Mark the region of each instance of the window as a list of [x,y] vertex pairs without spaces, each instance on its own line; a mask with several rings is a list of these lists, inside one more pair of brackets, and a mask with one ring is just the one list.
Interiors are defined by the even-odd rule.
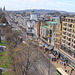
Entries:
[[70,46],[70,43],[67,44]]
[[64,23],[64,26],[67,26],[67,23]]
[[73,38],[72,41],[73,43]]
[[75,49],[75,45],[73,48]]
[[70,27],[72,27],[72,24],[67,25]]
[[75,32],[73,29],[73,34]]
[[70,27],[72,27],[72,24],[70,24]]
[[66,39],[65,35],[63,38]]
[[75,25],[73,25],[73,28],[75,28]]
[[71,19],[71,22],[73,22],[73,19]]
[[67,39],[70,41],[71,41],[71,39]]

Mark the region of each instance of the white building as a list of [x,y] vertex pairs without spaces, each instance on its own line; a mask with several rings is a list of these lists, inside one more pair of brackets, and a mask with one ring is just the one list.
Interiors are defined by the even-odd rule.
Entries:
[[33,12],[33,13],[30,14],[30,20],[36,20],[37,21],[39,16],[41,15],[38,13]]

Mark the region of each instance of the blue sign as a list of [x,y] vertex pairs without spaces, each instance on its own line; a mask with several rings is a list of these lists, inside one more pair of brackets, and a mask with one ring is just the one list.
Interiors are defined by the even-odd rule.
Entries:
[[45,46],[48,46],[46,43]]

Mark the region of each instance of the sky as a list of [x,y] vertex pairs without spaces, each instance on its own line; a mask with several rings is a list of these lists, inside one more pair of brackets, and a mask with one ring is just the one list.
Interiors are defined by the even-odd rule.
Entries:
[[43,9],[56,10],[60,10],[64,11],[75,12],[75,0],[0,0],[0,7],[1,7],[5,6],[6,10],[19,10],[32,9]]

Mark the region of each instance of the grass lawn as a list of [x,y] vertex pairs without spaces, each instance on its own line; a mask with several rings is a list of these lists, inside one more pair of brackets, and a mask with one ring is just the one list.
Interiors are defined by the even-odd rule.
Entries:
[[5,73],[1,74],[3,75],[14,75],[14,73],[12,72],[7,72]]
[[4,73],[1,75],[8,75],[8,72]]
[[10,61],[10,58],[5,55],[6,52],[0,52],[0,54],[3,54],[3,56],[0,56],[0,67],[4,68],[8,68],[8,65]]
[[5,46],[6,46],[6,45],[4,40],[1,40],[2,44],[1,42],[0,45]]

